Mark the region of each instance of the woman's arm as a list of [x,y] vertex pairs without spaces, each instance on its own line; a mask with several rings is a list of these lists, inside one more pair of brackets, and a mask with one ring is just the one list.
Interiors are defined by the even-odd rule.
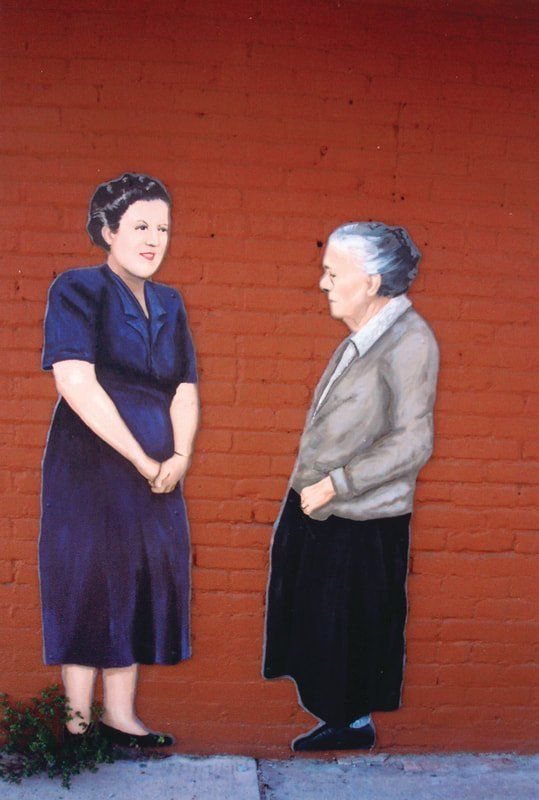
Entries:
[[142,476],[151,481],[156,478],[160,469],[159,463],[147,456],[121,417],[111,398],[97,381],[94,364],[85,361],[73,359],[53,363],[53,372],[58,392],[92,431],[133,464]]
[[366,449],[342,467],[331,470],[330,476],[339,499],[349,499],[407,475],[416,474],[431,456],[433,445],[433,409],[436,391],[439,358],[437,345],[433,335],[423,331],[403,336],[388,354],[383,376],[388,386],[391,398],[387,413],[391,428],[388,433],[376,440]]
[[376,440],[365,450],[346,464],[331,471],[329,475],[317,483],[303,489],[301,496],[303,510],[307,513],[316,510],[336,496],[340,499],[350,499],[406,475],[417,473],[429,458],[432,451],[433,435],[432,414],[435,396],[438,367],[438,349],[433,336],[422,333],[402,339],[389,355],[384,375],[391,394],[391,405],[387,412],[391,421],[392,428],[390,432]]
[[174,436],[174,455],[162,464],[159,474],[152,484],[152,491],[156,493],[167,493],[173,490],[186,473],[191,459],[194,441],[198,427],[199,419],[199,403],[197,383],[180,383],[171,403],[170,412]]

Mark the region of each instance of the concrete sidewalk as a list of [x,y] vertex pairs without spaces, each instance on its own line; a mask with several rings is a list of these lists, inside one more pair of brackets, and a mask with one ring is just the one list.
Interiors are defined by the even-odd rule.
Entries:
[[539,797],[539,756],[489,755],[455,755],[389,756],[381,754],[374,756],[345,756],[327,761],[296,757],[286,761],[255,760],[251,758],[226,756],[202,757],[173,756],[165,760],[121,761],[100,767],[96,774],[86,773],[74,777],[71,790],[62,789],[58,780],[39,777],[27,778],[19,787],[0,782],[0,799],[5,800],[143,800],[535,800]]

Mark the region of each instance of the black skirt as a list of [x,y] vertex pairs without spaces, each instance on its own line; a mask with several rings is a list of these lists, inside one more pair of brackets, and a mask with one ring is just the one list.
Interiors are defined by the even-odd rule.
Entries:
[[267,604],[264,678],[289,676],[296,681],[302,705],[311,713],[333,726],[343,726],[372,711],[389,711],[399,708],[405,653],[404,630],[407,612],[406,583],[408,563],[410,514],[395,517],[364,521],[357,521],[331,516],[325,521],[312,520],[301,511],[299,494],[290,490],[279,519],[273,540]]

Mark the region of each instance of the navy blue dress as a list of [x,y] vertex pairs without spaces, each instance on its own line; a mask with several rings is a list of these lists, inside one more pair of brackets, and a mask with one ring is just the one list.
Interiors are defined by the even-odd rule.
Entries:
[[[181,485],[169,494],[154,494],[134,466],[90,430],[62,398],[55,409],[43,463],[42,515],[39,554],[45,664],[71,663],[105,668],[144,664],[174,664],[189,656],[190,549],[188,527]],[[44,370],[61,360],[78,359],[94,363],[98,380],[114,402],[120,414],[146,453],[160,462],[173,455],[173,434],[169,405],[180,382],[196,382],[195,356],[182,299],[177,290],[148,280],[145,285],[148,320],[130,289],[106,264],[98,267],[74,269],[61,274],[50,287],[45,323]]]

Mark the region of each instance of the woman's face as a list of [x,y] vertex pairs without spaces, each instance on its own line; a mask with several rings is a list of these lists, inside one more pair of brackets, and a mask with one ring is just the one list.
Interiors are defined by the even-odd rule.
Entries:
[[120,219],[118,230],[113,233],[107,225],[103,229],[103,237],[110,246],[108,264],[115,272],[128,281],[134,279],[144,280],[151,277],[158,269],[163,259],[168,245],[170,221],[170,210],[168,204],[159,198],[152,200],[139,200],[131,204]]
[[380,276],[368,274],[363,267],[358,264],[349,250],[330,242],[326,248],[323,260],[323,274],[319,284],[321,290],[327,295],[330,313],[333,318],[344,321],[352,327],[360,320],[376,295],[380,282]]

